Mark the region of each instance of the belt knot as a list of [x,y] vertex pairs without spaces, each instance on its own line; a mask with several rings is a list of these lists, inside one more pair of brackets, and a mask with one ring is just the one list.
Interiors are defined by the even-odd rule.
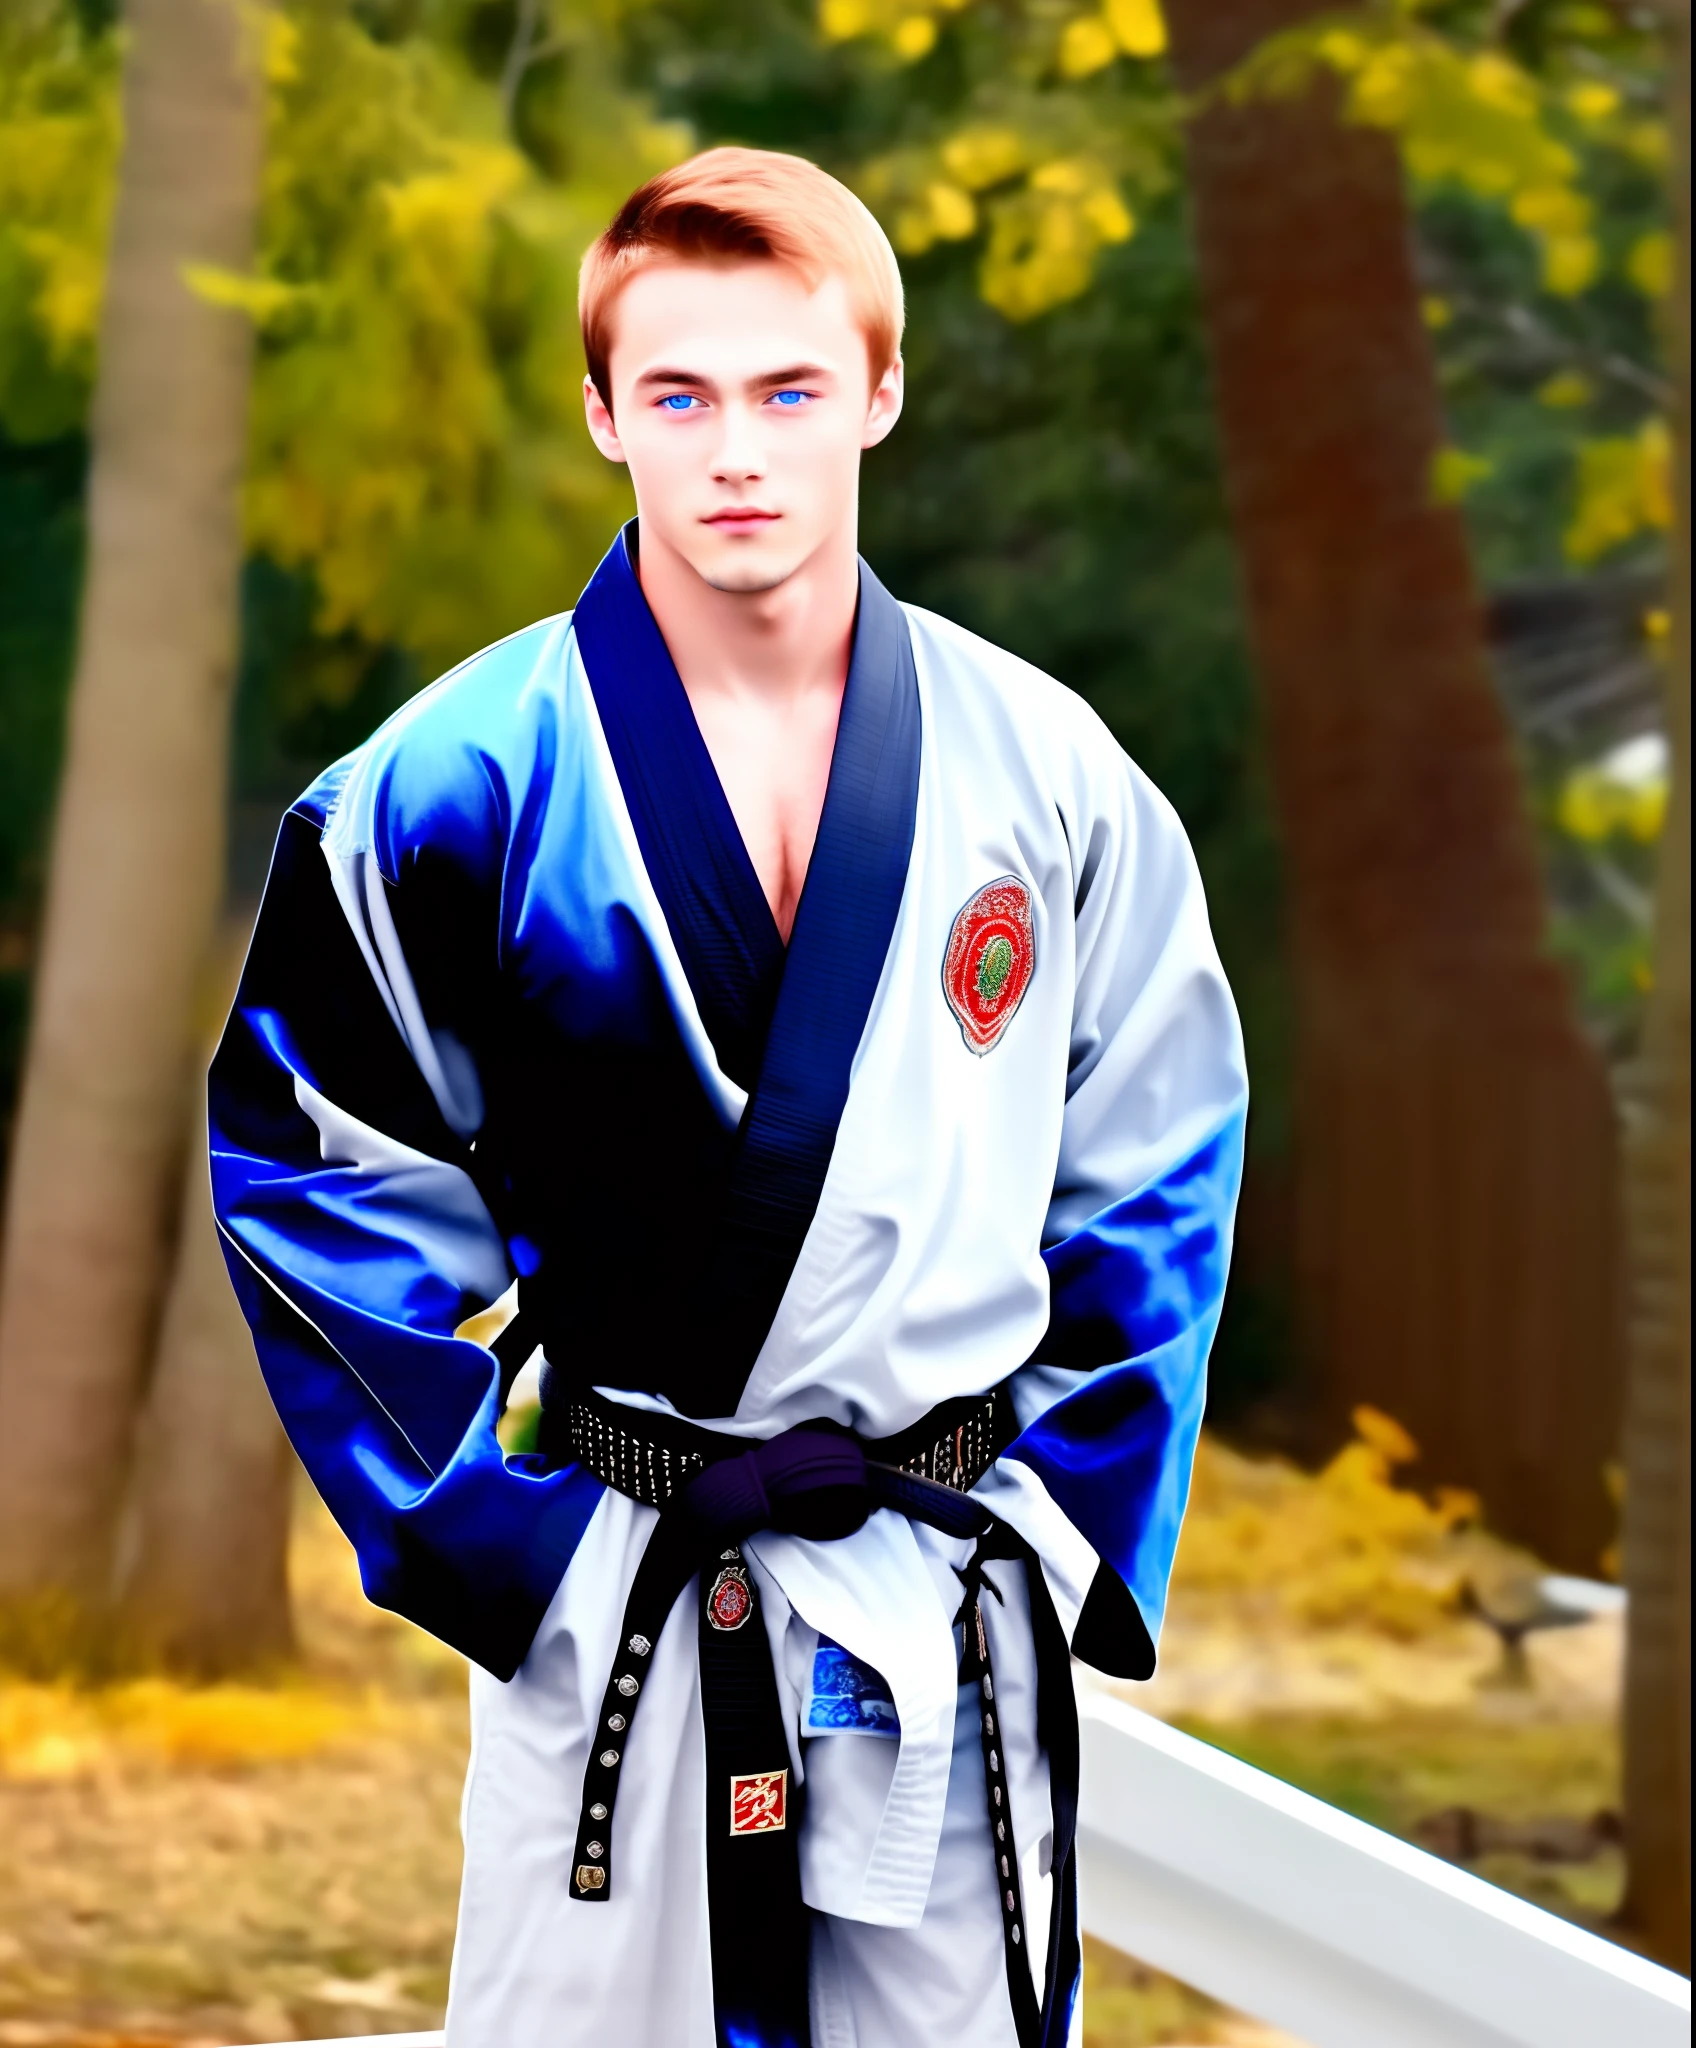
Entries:
[[860,1529],[875,1504],[864,1451],[851,1431],[825,1420],[805,1422],[734,1457],[716,1460],[689,1479],[667,1513],[698,1534],[701,1549],[710,1551],[766,1529],[818,1540],[840,1539]]

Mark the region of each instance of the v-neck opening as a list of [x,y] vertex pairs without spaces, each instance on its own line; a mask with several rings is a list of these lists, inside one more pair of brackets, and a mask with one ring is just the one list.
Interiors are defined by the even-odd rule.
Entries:
[[686,725],[696,744],[698,774],[717,801],[708,807],[719,813],[715,821],[721,836],[739,858],[742,884],[736,907],[745,928],[760,921],[748,915],[749,905],[757,899],[771,938],[786,957],[788,945],[767,896],[695,710],[674,660],[653,616],[640,580],[638,522],[633,519],[621,530],[616,545],[622,547],[633,587],[665,651],[667,668]]
[[727,1178],[695,1366],[698,1384],[684,1410],[697,1415],[732,1414],[816,1213],[853,1069],[901,906],[914,837],[922,737],[919,693],[907,618],[862,560],[853,645],[820,817],[789,940],[784,942],[673,660],[640,588],[627,539],[621,534],[591,579],[574,616],[577,642],[640,854],[721,1070],[748,1090],[748,1104],[726,1162]]
[[[719,1067],[750,1094],[758,1081],[768,1032],[794,935],[784,939],[686,690],[639,583],[636,521],[629,522],[609,550],[577,605],[575,627],[603,728],[642,855]],[[817,834],[807,867],[810,879],[818,852]]]

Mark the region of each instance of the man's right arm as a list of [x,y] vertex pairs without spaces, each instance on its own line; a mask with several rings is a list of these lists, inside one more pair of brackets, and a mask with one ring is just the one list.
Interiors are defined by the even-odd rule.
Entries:
[[602,1490],[580,1467],[544,1472],[534,1460],[506,1460],[496,1437],[500,1375],[490,1352],[453,1334],[459,1323],[503,1293],[511,1277],[508,1249],[470,1170],[481,1108],[470,1056],[425,1016],[397,931],[418,928],[401,897],[409,878],[383,875],[375,853],[335,856],[325,846],[323,810],[308,797],[286,817],[241,986],[209,1079],[213,1197],[223,1248],[272,1396],[301,1460],[357,1552],[368,1597],[409,1617],[503,1678],[520,1664]]

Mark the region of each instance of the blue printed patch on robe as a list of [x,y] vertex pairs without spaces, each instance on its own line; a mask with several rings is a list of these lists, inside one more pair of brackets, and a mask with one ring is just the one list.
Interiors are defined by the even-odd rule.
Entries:
[[897,1739],[901,1732],[897,1710],[888,1686],[882,1675],[827,1637],[820,1636],[803,1711],[803,1734],[810,1736],[850,1733]]

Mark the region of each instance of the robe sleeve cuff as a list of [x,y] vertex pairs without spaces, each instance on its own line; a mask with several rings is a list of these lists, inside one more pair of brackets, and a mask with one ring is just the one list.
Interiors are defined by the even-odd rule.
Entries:
[[1103,1674],[1114,1678],[1143,1681],[1152,1677],[1156,1667],[1156,1649],[1136,1601],[1114,1568],[1102,1561],[1097,1568],[1071,1637],[1072,1655]]

